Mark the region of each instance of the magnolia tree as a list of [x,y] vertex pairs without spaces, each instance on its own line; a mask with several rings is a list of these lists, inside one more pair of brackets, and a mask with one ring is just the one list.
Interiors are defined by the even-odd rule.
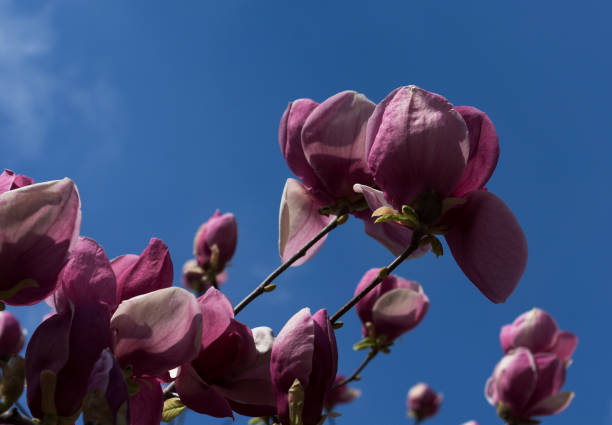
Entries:
[[[154,238],[140,255],[128,254],[109,260],[100,244],[80,234],[81,210],[77,186],[69,179],[36,183],[30,178],[5,169],[0,178],[0,305],[28,306],[45,300],[54,309],[32,334],[23,357],[24,336],[19,323],[10,312],[0,312],[0,360],[2,368],[0,423],[70,425],[82,415],[85,424],[149,425],[176,419],[186,408],[212,417],[233,417],[233,412],[252,417],[251,424],[318,425],[335,417],[338,404],[351,402],[361,394],[348,386],[377,354],[388,352],[395,339],[419,325],[431,303],[420,284],[391,273],[400,263],[430,254],[443,255],[440,237],[444,237],[457,264],[483,295],[496,304],[506,300],[519,282],[527,262],[527,243],[518,221],[502,200],[484,187],[496,167],[499,154],[498,136],[487,114],[470,106],[453,106],[444,97],[413,86],[396,88],[378,106],[357,92],[343,91],[320,103],[303,98],[291,102],[280,120],[279,141],[282,154],[299,180],[288,178],[282,195],[279,219],[279,250],[283,264],[234,307],[221,289],[227,277],[225,267],[235,252],[238,231],[234,214],[216,212],[195,234],[193,259],[184,264],[182,283],[188,289],[172,286],[173,266],[167,245]],[[332,230],[352,217],[363,221],[365,232],[398,257],[387,266],[366,271],[344,307],[330,315],[326,309],[297,311],[277,334],[267,327],[250,328],[235,317],[258,297],[275,289],[274,278],[313,257]],[[538,424],[537,417],[556,414],[567,408],[574,394],[561,391],[577,340],[572,333],[559,330],[552,316],[535,308],[501,329],[500,340],[504,355],[485,384],[486,398],[507,425]],[[362,324],[362,338],[353,348],[366,351],[363,363],[349,377],[337,374],[338,354],[335,333],[342,325],[341,317],[354,308]],[[407,392],[407,413],[417,424],[434,416],[442,404],[442,396],[421,382]],[[25,384],[29,414],[17,403]]]

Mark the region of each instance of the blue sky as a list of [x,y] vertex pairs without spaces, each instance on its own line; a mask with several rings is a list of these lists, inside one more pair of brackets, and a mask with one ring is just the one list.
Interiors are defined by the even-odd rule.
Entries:
[[[571,406],[558,417],[544,418],[544,424],[612,424],[612,369],[609,362],[612,289],[609,284],[609,161],[612,154],[609,131],[612,60],[609,53],[611,5],[604,2],[421,2],[385,2],[189,1],[21,2],[5,0],[0,3],[0,164],[41,181],[69,176],[78,184],[83,204],[82,233],[101,242],[110,257],[141,251],[152,236],[161,237],[171,249],[177,283],[182,263],[191,257],[192,238],[198,226],[217,209],[237,214],[240,236],[225,292],[235,304],[280,263],[277,251],[278,204],[286,177],[293,177],[278,149],[277,128],[282,113],[289,100],[306,96],[321,101],[339,91],[353,88],[377,103],[397,86],[413,84],[446,96],[454,105],[473,105],[489,113],[501,138],[501,159],[488,187],[507,202],[518,218],[529,241],[529,261],[523,280],[505,305],[491,305],[463,275],[449,254],[437,260],[431,255],[402,265],[397,274],[421,282],[432,303],[423,323],[397,343],[390,355],[375,359],[355,386],[363,391],[360,401],[338,409],[343,415],[336,424],[405,424],[405,395],[412,385],[423,380],[444,394],[444,403],[432,424],[453,425],[475,418],[482,425],[501,423],[483,397],[484,384],[501,355],[498,339],[499,328],[535,305],[553,314],[561,328],[573,331],[581,338],[564,388],[577,392]],[[286,320],[301,307],[337,309],[349,298],[365,270],[387,264],[393,257],[381,246],[363,234],[361,223],[351,220],[333,233],[313,261],[282,274],[276,291],[256,301],[238,317],[251,326],[268,325],[278,332]],[[340,371],[348,375],[365,355],[350,348],[360,337],[357,316],[351,312],[339,333]],[[13,308],[31,334],[47,307]],[[190,413],[186,423],[219,424],[227,422]]]

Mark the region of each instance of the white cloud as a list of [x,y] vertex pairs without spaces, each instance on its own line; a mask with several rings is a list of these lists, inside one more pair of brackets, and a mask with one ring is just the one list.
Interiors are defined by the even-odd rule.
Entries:
[[[44,152],[53,125],[69,113],[87,128],[87,133],[95,134],[96,142],[91,144],[98,151],[105,148],[112,153],[117,149],[111,129],[117,128],[118,112],[120,97],[116,90],[102,77],[86,83],[77,83],[74,76],[79,74],[79,64],[67,64],[66,69],[57,69],[49,61],[56,47],[56,33],[53,26],[53,9],[48,6],[33,12],[22,12],[17,10],[15,1],[1,0],[0,5],[0,147],[3,152],[2,161],[9,161],[16,158],[37,158]],[[68,108],[70,112],[64,112],[62,108]]]

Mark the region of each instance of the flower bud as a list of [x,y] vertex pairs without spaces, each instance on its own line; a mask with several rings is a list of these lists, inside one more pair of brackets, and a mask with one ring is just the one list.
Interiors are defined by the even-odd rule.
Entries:
[[407,407],[410,415],[415,416],[420,421],[425,418],[433,416],[437,413],[442,401],[442,395],[435,393],[426,383],[418,383],[409,390],[407,398]]
[[233,256],[236,248],[238,231],[236,219],[234,215],[230,213],[222,214],[217,210],[214,215],[199,228],[194,239],[194,255],[200,267],[207,271],[210,269],[217,273],[221,272]]
[[24,342],[24,333],[18,320],[14,315],[7,311],[2,311],[0,314],[0,356],[9,356],[18,353],[23,348]]
[[[421,285],[416,282],[407,280],[395,275],[388,275],[381,283],[358,302],[356,306],[356,311],[362,322],[363,337],[370,335],[366,325],[370,321],[374,326],[376,335],[386,335],[386,342],[391,342],[401,335],[417,326],[425,316],[429,306],[429,300],[423,291]],[[369,285],[379,273],[379,269],[371,269],[363,276],[356,289],[355,294],[359,293]]]

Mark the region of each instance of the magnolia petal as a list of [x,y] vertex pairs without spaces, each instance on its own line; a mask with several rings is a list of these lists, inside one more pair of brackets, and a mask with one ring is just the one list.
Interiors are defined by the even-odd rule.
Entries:
[[545,399],[532,408],[529,412],[530,416],[535,416],[552,415],[557,414],[561,412],[566,409],[569,405],[574,396],[574,392],[561,392]]
[[497,387],[495,381],[493,377],[489,377],[486,382],[485,387],[485,397],[489,403],[490,404],[494,406],[496,406],[499,400],[497,393]]
[[578,341],[577,336],[572,333],[568,331],[558,331],[556,335],[555,340],[553,344],[548,350],[555,354],[562,359],[566,361],[570,360],[577,345]]
[[454,109],[460,113],[467,126],[469,134],[470,149],[467,163],[460,181],[453,191],[453,196],[460,197],[471,191],[482,189],[489,179],[493,172],[497,164],[500,152],[498,137],[493,124],[487,114],[471,106],[459,106]]
[[368,124],[366,145],[371,147],[368,154],[368,164],[373,173],[377,185],[385,192],[385,196],[396,209],[408,204],[423,191],[433,189],[443,198],[448,196],[460,180],[464,170],[469,150],[467,127],[462,117],[445,98],[413,86],[399,88],[390,93],[376,108]]
[[329,98],[319,105],[307,117],[302,132],[302,146],[306,157],[310,165],[328,193],[337,198],[348,197],[352,196],[352,187],[354,183],[370,184],[373,182],[367,163],[365,148],[365,134],[367,122],[375,107],[374,103],[367,99],[364,95],[351,91],[344,91]]
[[173,278],[173,267],[168,248],[162,240],[156,238],[152,238],[147,247],[140,256],[126,255],[114,259],[111,264],[117,278],[117,298],[118,302],[159,289],[171,287]]
[[282,153],[289,167],[302,182],[308,187],[312,189],[320,189],[322,185],[306,158],[302,145],[302,129],[306,120],[311,113],[319,104],[311,99],[297,99],[289,104],[282,117],[279,128],[279,142]]
[[387,336],[387,340],[391,341],[415,327],[422,321],[429,307],[429,300],[425,294],[421,291],[405,288],[397,288],[384,293],[375,303],[372,309],[372,316],[377,334],[383,334]]
[[202,296],[198,298],[202,313],[202,325],[203,329],[202,336],[202,347],[205,349],[222,335],[230,325],[234,316],[233,308],[228,298],[218,290],[214,288],[209,288]]
[[222,386],[213,386],[215,390],[225,398],[233,407],[236,406],[235,411],[240,414],[248,416],[264,416],[276,413],[276,400],[272,385],[269,379],[244,379],[231,382]]
[[146,379],[142,378],[137,380],[140,385],[140,389],[135,395],[131,396],[129,401],[130,405],[130,425],[147,425],[160,424],[162,415],[164,401],[163,392],[159,383],[153,379]]
[[446,235],[446,240],[457,263],[465,274],[487,298],[496,303],[505,301],[517,285],[525,269],[527,260],[527,241],[518,222],[513,214],[503,201],[489,191],[474,191],[466,195],[466,204],[458,209],[450,230]]
[[538,308],[533,309],[517,317],[512,324],[503,326],[500,333],[500,342],[505,354],[512,349],[520,346],[528,348],[533,353],[551,351],[547,349],[553,344],[558,330],[556,322],[549,314]]
[[544,353],[534,354],[534,358],[537,366],[538,380],[530,400],[530,407],[538,403],[542,400],[558,393],[561,389],[565,382],[566,368],[565,363],[554,354]]
[[500,401],[507,405],[512,413],[520,418],[536,387],[538,378],[536,362],[528,349],[522,348],[518,348],[502,358],[494,370],[493,378],[497,387],[497,393]]
[[[3,301],[8,304],[17,305],[29,305],[44,299],[55,287],[58,274],[65,262],[68,254],[76,242],[80,226],[81,213],[78,192],[73,182],[69,179],[34,184],[6,192],[0,195],[0,263],[0,292],[5,293]],[[14,291],[20,284],[22,289]]]
[[25,333],[16,317],[11,312],[4,310],[6,311],[0,311],[0,356],[5,356],[18,354],[24,346],[25,338]]
[[18,188],[33,184],[34,180],[29,177],[24,175],[16,174],[11,170],[5,169],[0,175],[0,194],[1,194],[10,190],[18,189]]
[[[323,206],[310,195],[301,183],[293,179],[287,179],[281,201],[279,216],[279,250],[282,261],[285,262],[298,252],[301,248],[324,228],[335,217],[331,216],[325,217],[317,212]],[[306,254],[292,264],[292,266],[299,266],[312,258],[321,247],[327,236],[326,234],[308,250]]]
[[218,393],[215,389],[204,382],[190,365],[187,364],[181,367],[180,373],[175,382],[177,392],[185,405],[189,408],[199,413],[206,414],[215,417],[233,417],[232,409],[229,404],[222,395]]
[[200,350],[202,337],[202,313],[201,308],[194,296],[182,288],[171,287],[162,289],[132,298],[121,303],[111,319],[111,327],[114,332],[114,353],[123,366],[133,365],[135,375],[163,376],[166,372],[194,359]]

